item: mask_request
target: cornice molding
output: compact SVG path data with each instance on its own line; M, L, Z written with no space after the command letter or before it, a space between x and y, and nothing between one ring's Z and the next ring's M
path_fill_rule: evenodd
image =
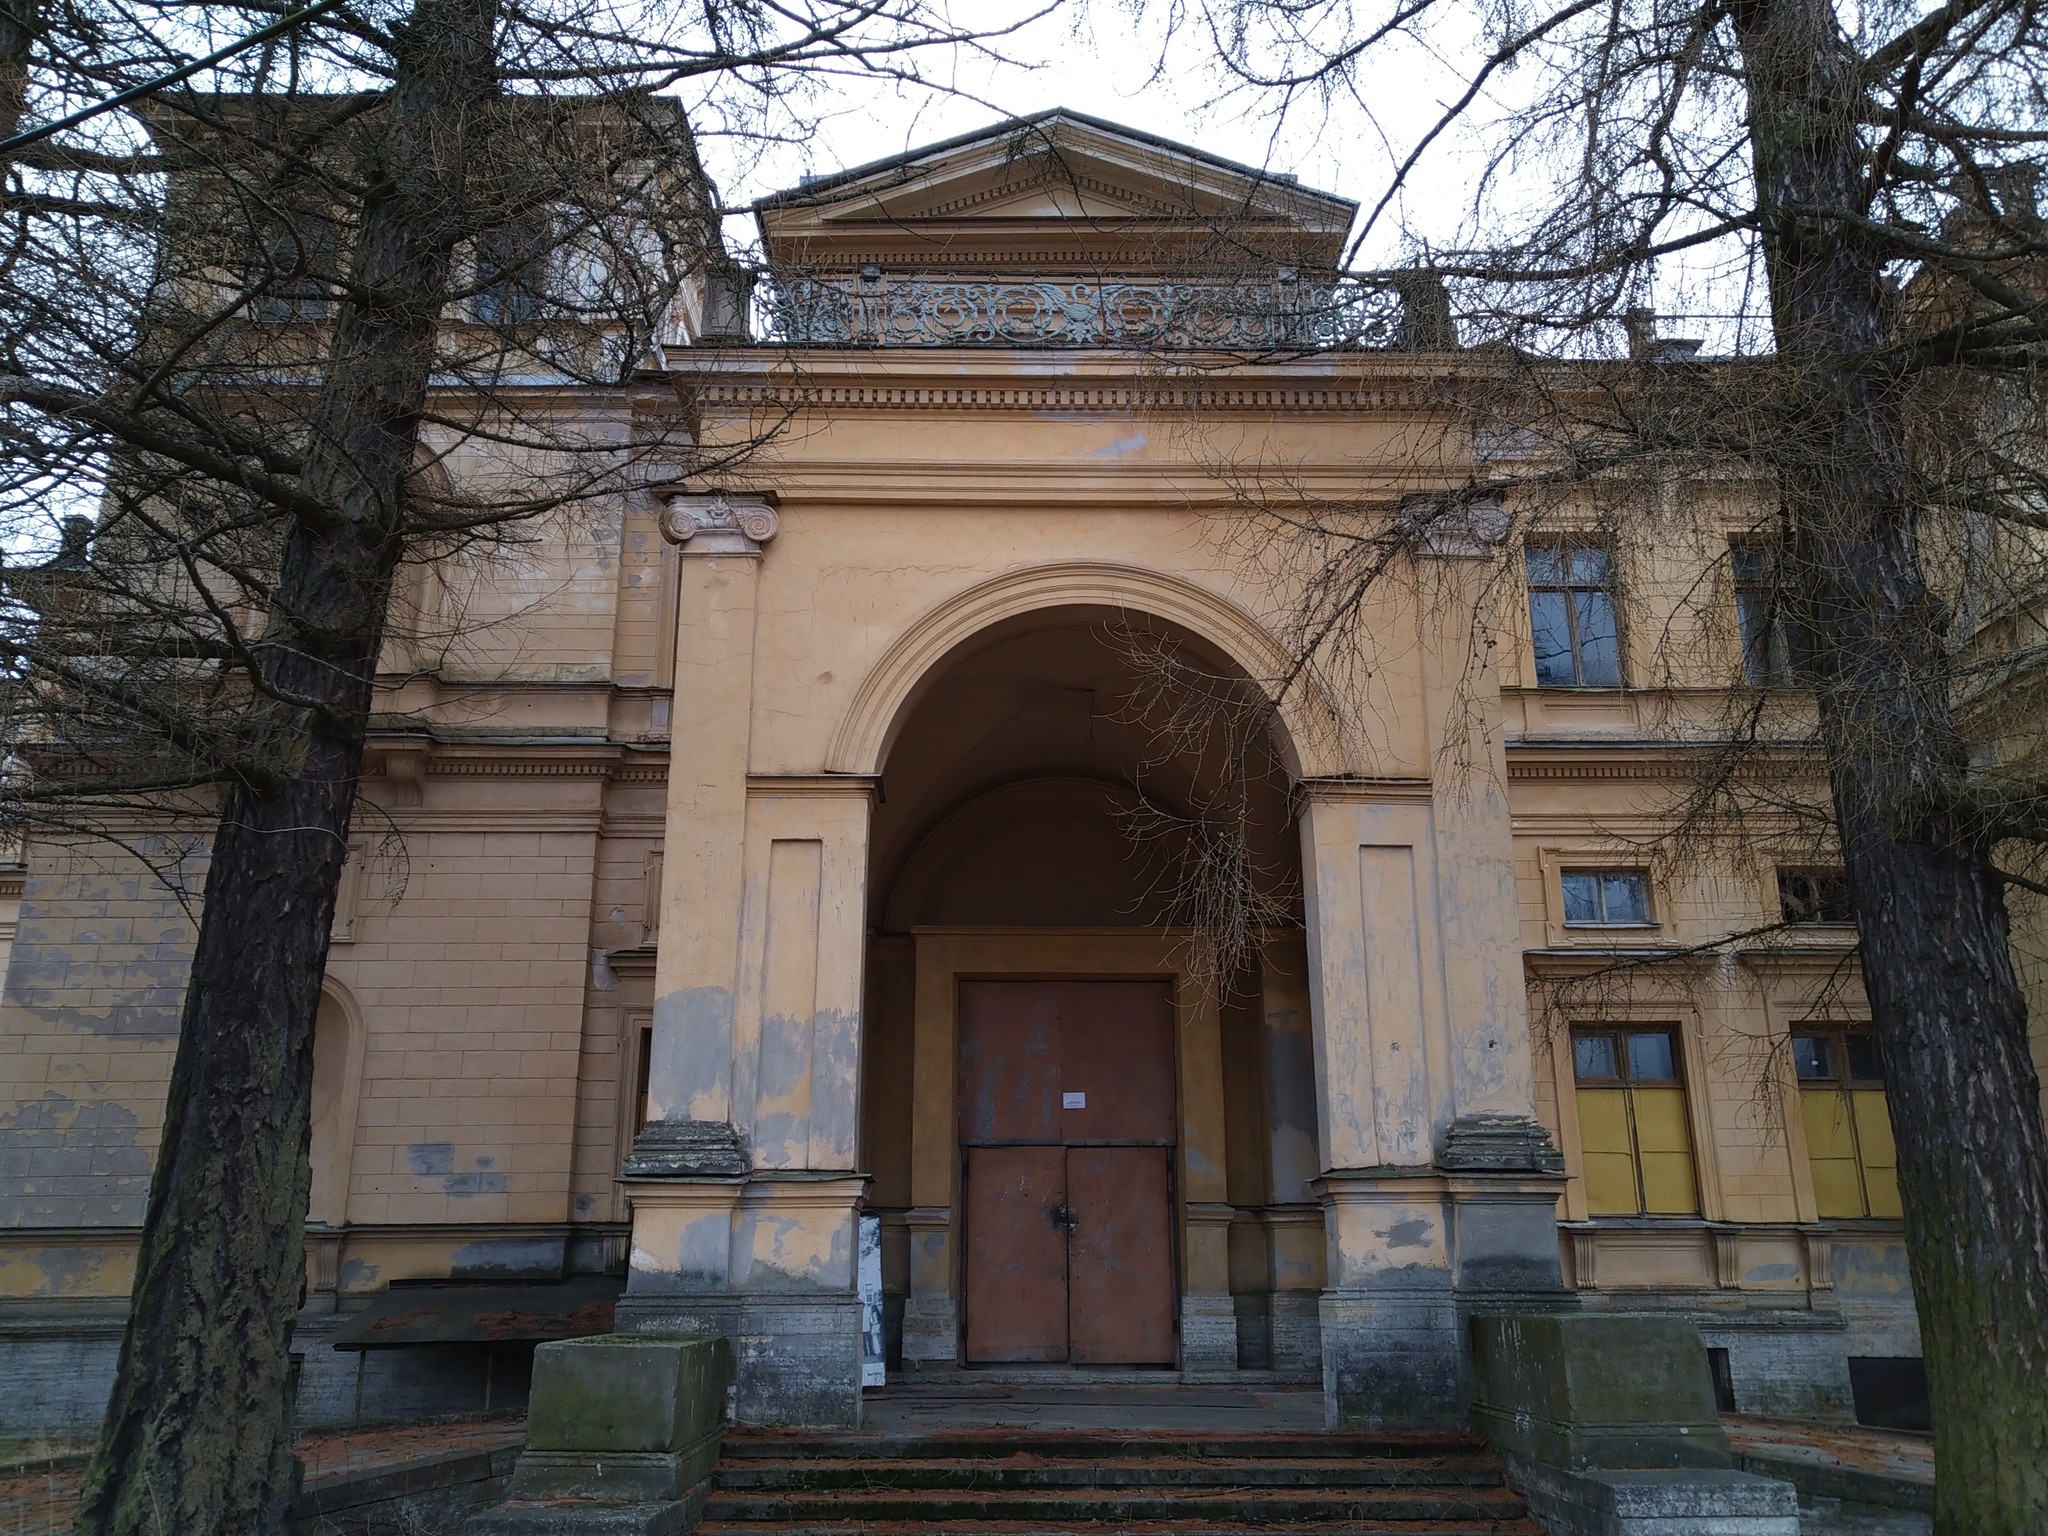
M1107 382L871 383L821 383L812 378L790 381L765 373L754 380L707 382L695 394L704 409L751 410L770 403L797 409L841 411L1010 412L1065 411L1125 415L1139 412L1232 411L1349 414L1430 412L1447 406L1442 390L1425 384L1406 388L1390 385L1348 387L1321 383L1232 384L1222 379ZM811 353L804 353L802 366L808 373L815 364Z

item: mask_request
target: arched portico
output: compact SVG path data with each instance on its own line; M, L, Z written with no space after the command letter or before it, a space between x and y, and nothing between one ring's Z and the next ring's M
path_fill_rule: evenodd
M1314 1315L1321 1275L1321 1214L1310 1187L1317 1134L1290 740L1249 718L1192 738L1162 731L1162 716L1257 706L1258 684L1211 639L1151 611L1073 600L1093 587L1033 581L1025 589L1062 600L1022 609L991 590L983 624L892 691L903 698L880 768L887 793L872 822L863 1109L869 1208L883 1214L890 1300L901 1307L900 1362L912 1371L1012 1364L1163 1366L1206 1373L1277 1366L1307 1380L1321 1374ZM1192 824L1241 770L1233 811L1269 922L1263 940L1216 975L1184 926L1188 849L1174 842L1175 821ZM1170 700L1178 676L1202 699Z
M807 652L778 635L777 675L757 677L763 549L778 531L775 511L728 495L677 496L667 524L680 547L676 687L646 1124L624 1166L635 1224L621 1327L723 1331L739 1344L741 1419L829 1423L859 1420L860 1336L854 1286L855 1214L864 1204L888 1214L904 1362L945 1368L979 1353L961 1326L971 1267L971 1149L1018 1138L972 1126L957 1092L967 1048L961 985L1144 982L1167 989L1174 1031L1167 1129L1144 1138L1168 1160L1173 1364L1204 1371L1255 1362L1319 1368L1332 1421L1402 1422L1459 1416L1466 1311L1489 1298L1557 1288L1554 1153L1535 1124L1526 1019L1511 966L1513 902L1504 800L1483 773L1453 784L1345 773L1312 691L1258 722L1270 771L1250 782L1245 846L1283 916L1232 977L1197 976L1184 964L1169 870L1124 839L1117 797L1141 796L1155 821L1196 820L1216 743L1158 736L1136 694L1131 645L1177 647L1200 676L1244 699L1282 668L1282 651L1237 608L1193 579L1106 562L1041 565L973 580L901 625L806 772L754 755L791 667L838 663L837 636L814 633ZM1455 635L1425 642L1410 709L1446 718L1464 653ZM1498 754L1481 721L1470 751Z

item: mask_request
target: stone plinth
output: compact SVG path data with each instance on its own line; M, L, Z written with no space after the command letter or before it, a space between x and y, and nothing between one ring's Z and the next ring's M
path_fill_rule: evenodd
M526 1446L514 1471L506 1503L471 1519L463 1536L579 1536L600 1531L652 1536L691 1529L701 1509L724 1428L733 1354L724 1338L613 1335L545 1343L536 1350Z
M1718 1418L1704 1349L1692 1323L1667 1317L1582 1313L1482 1316L1472 1319L1476 1425L1504 1452L1561 1468L1622 1468L1731 1467L1732 1455Z

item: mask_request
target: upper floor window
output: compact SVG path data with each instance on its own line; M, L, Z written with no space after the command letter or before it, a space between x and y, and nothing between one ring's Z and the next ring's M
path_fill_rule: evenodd
M339 238L334 222L321 214L301 214L286 228L275 228L264 242L263 269L254 276L259 286L251 307L257 321L273 324L324 318L329 312L339 268Z
M1582 1160L1589 1211L1594 1215L1698 1214L1699 1199L1675 1026L1590 1027L1573 1032L1573 1049Z
M1652 926L1648 873L1638 868L1613 870L1564 870L1560 877L1566 926Z
M1784 589L1775 546L1759 539L1735 540L1730 549L1738 625L1740 630L1746 682L1755 687L1790 687L1801 681L1802 668L1791 642L1784 615Z
M1776 872L1782 921L1797 925L1847 925L1855 922L1846 874L1840 869L1781 869Z
M1823 1218L1898 1218L1902 1213L1896 1175L1897 1158L1886 1102L1883 1065L1874 1036L1868 1029L1800 1030L1791 1036L1792 1061L1801 1092L1801 1106L1818 1213Z
M1619 687L1621 680L1618 622L1608 550L1593 542L1566 541L1528 544L1525 554L1530 616L1538 683L1546 687Z
M491 229L478 238L475 248L475 277L477 289L471 304L475 319L483 324L514 325L531 323L542 317L547 274L553 243L550 221L543 215Z

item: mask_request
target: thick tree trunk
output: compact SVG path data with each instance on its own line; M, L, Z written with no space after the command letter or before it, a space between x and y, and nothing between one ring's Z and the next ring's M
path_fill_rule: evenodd
M364 300L342 306L302 484L333 515L297 521L286 533L278 591L259 652L268 683L288 700L267 706L271 781L229 789L219 823L116 1384L77 1520L79 1533L226 1536L283 1531L297 1482L286 1387L291 1330L303 1294L312 1036L392 572L402 548L403 507L469 162L495 89L491 47L495 0L419 0L404 31L382 132L383 175L365 203L354 269Z
M2048 1530L2048 1142L2026 1036L2026 1009L2007 945L2007 917L1988 832L1969 811L1968 753L1950 709L1947 616L1923 576L1898 381L1878 365L1891 337L1879 256L1842 216L1860 214L1859 70L1827 0L1746 0L1733 11L1747 69L1758 200L1792 429L1777 467L1787 516L1792 615L1810 643L1833 797L1859 921L1863 976L1886 1069L1910 1259L1935 1418L1938 1536L2016 1536Z

